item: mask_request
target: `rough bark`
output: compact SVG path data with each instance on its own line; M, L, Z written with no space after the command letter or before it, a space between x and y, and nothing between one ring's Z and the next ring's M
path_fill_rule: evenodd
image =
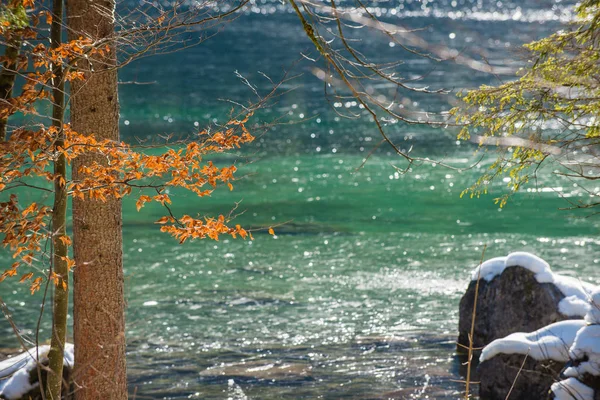
M20 50L23 40L21 27L28 24L28 22L24 7L21 3L17 4L8 3L6 7L14 14L23 15L23 19L20 23L20 28L18 25L15 30L10 30L6 33L4 38L6 41L4 53L4 60L0 74L0 106L7 109L11 109L10 100L12 96L16 76L17 64L19 58ZM8 125L8 116L0 119L0 140L8 140L7 123Z
M117 400L127 398L125 353L124 312L125 307L122 263L121 200L110 198L105 203L87 198L73 200L73 221L75 269L74 274L74 328L75 362L74 381L79 387L76 392L76 400L106 399ZM98 139L119 139L118 125L119 113L115 49L112 44L106 56L94 55L91 61L81 60L77 67L86 72L85 82L72 82L71 113L71 126L78 134L93 134ZM115 0L67 0L67 14L70 40L83 36L96 40L112 36L114 31ZM103 159L91 154L86 154L73 161L73 180L83 179L79 167L96 161L102 163Z
M54 163L54 202L52 216L53 271L55 285L53 295L53 319L52 328L51 347L48 355L49 363L49 369L45 391L46 398L50 400L57 400L61 398L64 357L64 348L66 341L68 306L68 288L69 274L67 262L68 250L63 238L66 234L67 198L67 189L65 185L67 177L67 163L64 154L59 153L58 149L64 146L63 124L64 116L64 83L62 66L54 63L52 70L54 76L53 85L53 101L52 124L57 130L54 147L59 155ZM58 48L61 44L63 5L63 0L53 0L53 21L51 27L52 48Z
M9 107L8 103L12 97L13 89L16 76L16 65L19 54L19 50L22 42L20 38L6 45L5 50L3 68L0 74L0 101L3 102L2 107ZM0 140L8 140L7 127L8 121L8 117L4 118L0 118Z

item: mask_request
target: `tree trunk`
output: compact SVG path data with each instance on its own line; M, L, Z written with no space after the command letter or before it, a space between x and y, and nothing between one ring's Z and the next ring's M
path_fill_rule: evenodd
M1 107L10 109L10 100L12 96L16 75L17 64L23 40L21 31L8 31L4 38L6 38L3 68L0 74L0 97ZM8 134L7 129L8 117L0 118L0 140L8 140ZM15 14L19 14L26 15L24 7L21 3L14 5L10 3L6 6ZM21 23L28 24L27 16Z
M122 256L122 226L121 203L120 199L110 198L105 202L87 198L83 200L75 198L73 202L73 238L75 263L74 280L74 322L75 366L73 380L77 387L76 400L106 399L118 400L127 398L125 351L124 312L125 307ZM85 81L72 82L71 113L71 126L74 131L85 135L93 134L98 139L119 140L118 124L119 116L115 46L111 43L109 52L103 56L96 54L88 60L80 61L77 67L86 73ZM112 36L114 31L115 0L67 0L67 15L70 40L83 36L96 40ZM73 178L76 182L85 176L78 169L95 161L101 163L106 161L94 154L84 154L73 162Z
M49 363L49 370L45 392L45 397L49 400L60 400L62 385L64 357L64 348L66 340L68 307L68 288L69 274L67 261L68 251L66 243L62 241L66 235L67 191L65 183L67 178L66 168L67 164L64 154L60 154L54 163L54 202L52 216L52 237L53 255L54 291L53 302L51 347L48 355ZM64 85L62 64L52 64L52 70L54 77L52 84L53 88L53 100L52 125L57 129L54 144L55 151L64 146L63 122L64 118ZM58 48L61 44L63 5L63 0L53 0L53 21L51 27L52 48Z
M10 107L8 103L12 97L13 89L16 76L16 65L22 40L18 37L16 40L12 41L5 46L5 50L3 68L2 72L0 74L0 101L3 102L2 107ZM4 118L0 118L0 140L8 140L8 134L7 129L8 117Z

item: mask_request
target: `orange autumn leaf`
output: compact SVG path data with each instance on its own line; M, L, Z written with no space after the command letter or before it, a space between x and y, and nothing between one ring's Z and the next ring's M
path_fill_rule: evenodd
M149 154L138 150L126 143L96 138L93 133L82 135L72 130L70 125L28 128L24 127L14 129L7 140L0 143L0 191L23 184L53 192L55 182L73 198L106 201L111 198L123 198L139 188L143 194L135 201L138 211L151 201L167 208L172 202L171 189L188 191L199 197L210 196L214 190L226 185L232 191L237 169L235 165L223 165L203 159L209 154L225 152L255 140L245 126L252 112L239 119L232 119L222 130L201 132L191 141L174 143L161 152ZM34 115L39 113L38 100L52 100L50 87L53 79L52 65L69 63L82 56L104 55L112 50L107 44L96 46L90 39L81 37L52 49L41 43L22 49L27 55L15 68L23 78L19 90L15 91L10 103L0 109L0 118L8 118L15 114ZM15 262L12 267L0 275L0 281L19 275L25 282L33 278L33 272L16 270L46 259L42 252L46 241L52 238L51 222L52 208L39 203L23 202L13 193L7 200L0 202L0 243L11 250ZM223 235L246 238L253 236L239 225L232 227L228 218L184 215L171 216L160 217L156 223L161 225L160 230L171 235L182 243L188 240L209 238L217 241ZM84 153L96 156L100 161L80 166L77 180L51 172L57 155L64 156L68 164ZM86 80L85 72L66 70L64 80ZM58 287L68 288L67 279L51 273L48 279ZM52 22L52 15L44 10L31 16ZM41 288L42 278L35 278L30 287L32 294ZM59 236L58 240L66 246L73 244L68 236ZM75 267L74 260L64 256L69 271ZM34 7L34 0L23 0L24 6ZM56 146L59 135L65 145ZM35 43L35 35L26 37Z
M26 209L22 211L22 216L25 217L37 210L37 204L35 203L31 203Z
M67 263L67 268L70 272L72 269L75 265L75 261L72 259L68 257L60 257L61 259Z
M42 281L43 281L41 277L37 277L32 283L30 287L30 291L32 295L37 291L40 290Z
M33 276L33 272L30 272L23 275L22 276L19 281L21 283L32 278Z
M59 239L64 245L69 246L72 244L71 238L68 236L60 236Z
M2 275L2 276L9 277L15 276L17 274L17 270L15 269L7 269Z
M148 196L144 195L143 195L137 200L136 205L137 211L141 211L139 210L144 207L145 203L148 202L152 201L152 198Z
M275 233L273 229L274 228L269 228L268 233L271 235L275 235Z
M21 257L22 261L28 264L31 264L33 261L34 260L33 253L29 253Z

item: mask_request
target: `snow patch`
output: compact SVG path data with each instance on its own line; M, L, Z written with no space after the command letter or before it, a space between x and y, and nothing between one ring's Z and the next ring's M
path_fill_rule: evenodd
M510 267L519 266L527 269L536 274L536 280L540 283L553 283L553 275L550 266L546 261L539 257L530 253L524 252L515 252L509 254L506 259L506 268Z
M497 257L486 261L472 271L471 276L471 280L483 279L488 282L492 280L503 273L506 268L518 266L525 268L534 273L538 283L553 283L562 293L566 297L559 302L559 311L564 315L572 317L582 317L586 315L590 309L589 303L590 293L596 289L596 286L572 277L568 277L553 273L548 263L538 256L525 252L514 252L505 257ZM597 320L600 321L600 294L598 298L597 316Z
M583 374L599 375L600 371L599 364L595 361L586 361L588 362L583 362L576 366L566 368L563 374L564 376L577 378L583 376Z
M559 312L561 307L571 312L568 316L585 316L591 308L589 303L591 295L597 288L596 286L587 282L584 282L576 278L553 274L553 282L562 293L566 296L559 304Z
M38 383L31 384L29 381L30 372L36 369L38 364L37 359L37 353L39 353L40 363L48 362L48 353L51 346L45 345L38 348L32 348L17 356L0 362L0 396L8 400L14 400L22 397L31 390L37 387ZM74 346L68 342L65 346L64 361L66 365L72 368L74 364Z
M594 400L594 390L582 383L576 379L571 377L565 380L552 384L551 389L555 396L555 400Z
M494 340L484 348L480 357L481 362L488 360L499 354L518 354L527 355L537 360L545 360L550 359L562 362L568 362L570 354L569 350L575 339L578 331L587 324L584 320L568 320L555 323L533 332L529 333L514 333L504 338Z
M487 260L471 272L471 281L476 280L480 278L485 280L489 282L495 277L502 274L502 273L506 267L506 257L498 257Z
M600 343L600 325L587 325L577 333L575 340L570 351L571 358L575 360L581 360L586 356L591 360L593 359L600 360L600 346L597 345Z
M564 298L559 302L558 307L559 312L564 315L570 317L581 317L583 310L586 310L586 315L589 310L590 306L588 302L582 299L577 296L573 295L574 296L568 296Z
M591 294L590 305L589 309L585 317L586 321L592 324L600 324L600 288L596 288Z
M596 376L600 376L600 326L599 322L600 312L598 305L600 302L600 289L597 289L591 294L590 307L585 319L590 325L585 326L577 332L574 342L569 351L570 358L579 362L577 365L567 368L565 372L565 376L574 377L579 377L586 373Z

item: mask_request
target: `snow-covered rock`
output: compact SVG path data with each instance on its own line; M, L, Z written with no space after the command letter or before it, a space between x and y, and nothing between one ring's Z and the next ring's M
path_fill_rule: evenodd
M583 287L584 295L587 297L585 319L565 321L551 324L532 333L515 333L493 341L483 349L480 359L480 397L488 399L499 399L511 392L510 399L547 399L550 391L550 398L561 400L600 400L600 288L588 284ZM570 290L570 295L582 300L577 293L577 288L573 279L569 279L567 284L568 288L562 287L563 292ZM524 397L520 397L518 393L525 393ZM518 377L514 370L519 371ZM532 381L536 386L532 388Z
M488 260L476 268L471 273L471 280L474 281L481 279L487 282L491 281L496 277L502 275L506 268L513 267L521 267L530 271L534 274L535 278L538 283L552 283L560 290L564 297L559 304L559 311L566 316L579 317L583 317L587 313L589 306L588 299L590 294L596 287L591 284L572 277L564 276L554 273L547 262L539 257L530 253L524 252L514 252L505 257L499 257Z
M48 353L51 346L45 345L37 348L34 347L19 355L0 362L0 399L13 400L42 398L39 394L39 385L37 369L38 364L44 365L48 365ZM65 370L63 375L68 377L74 364L74 349L72 344L67 343L65 346L64 360L65 364ZM43 375L47 372L42 371Z
M525 355L539 361L546 360L551 360L565 362L570 361L570 349L575 340L579 330L588 324L583 320L568 320L555 323L530 333L519 332L511 334L506 337L495 340L484 348L480 357L481 362L488 360L499 354L516 354Z
M583 320L568 320L555 323L531 333L514 333L504 338L497 339L485 347L481 354L478 370L480 382L480 397L488 400L503 399L510 393L510 399L519 400L547 399L549 390L552 384L556 382L566 362L570 360L570 354L569 350L574 341L579 330L588 324Z
M551 389L556 400L595 400L600 399L600 287L591 293L589 304L589 309L585 317L586 324L579 329L569 350L569 357L570 361L563 374L564 379L552 385Z
M500 354L480 364L477 369L479 383L479 395L481 399L490 400L505 400L507 396L511 400L544 400L548 399L549 388L557 379L565 363L550 360L546 361L538 361L530 357L518 354Z
M562 276L553 272L547 262L537 256L523 252L514 252L505 257L494 258L485 262L471 272L471 283L460 302L459 321L459 351L464 351L464 347L469 345L469 337L476 286L479 278L479 289L473 341L474 347L481 348L496 339L504 337L515 332L531 332L550 324L567 319L583 318L589 309L588 298L594 286L571 277Z

